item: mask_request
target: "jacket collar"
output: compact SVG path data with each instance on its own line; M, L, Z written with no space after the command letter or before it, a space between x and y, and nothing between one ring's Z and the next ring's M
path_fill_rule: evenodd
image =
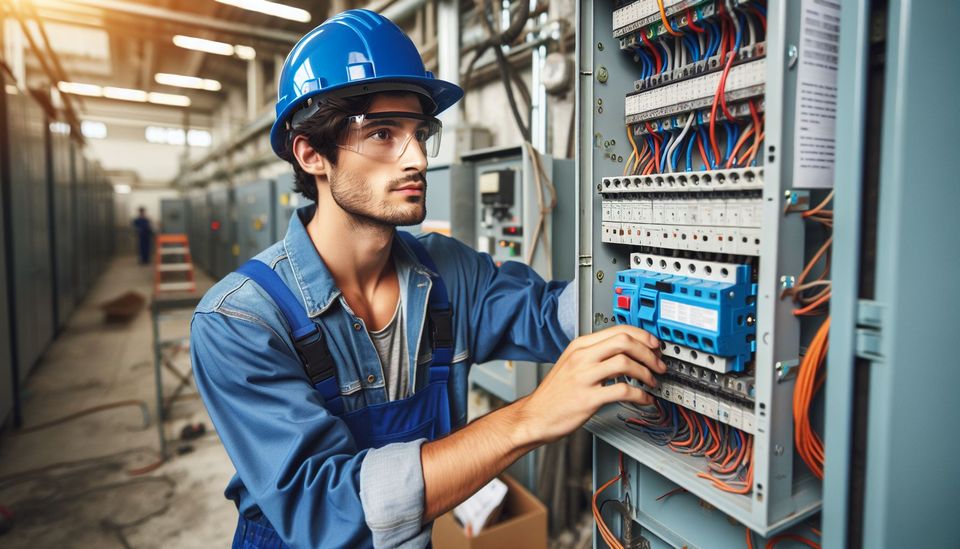
M300 208L291 216L287 232L283 240L283 245L299 290L303 299L307 313L311 317L315 317L326 311L341 292L327 267L318 253L305 227L315 215L316 205L312 204ZM411 280L410 271L414 271L429 277L433 273L418 261L415 255L400 238L394 236L391 253L401 286L403 292L403 282Z

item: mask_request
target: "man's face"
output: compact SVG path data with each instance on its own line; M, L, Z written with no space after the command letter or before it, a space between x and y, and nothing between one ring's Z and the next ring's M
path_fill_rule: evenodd
M425 171L427 163L425 154L417 140L412 138L397 159L376 158L346 149L340 149L337 164L331 170L330 185L332 197L339 207L351 214L359 221L381 225L398 226L416 225L424 220L426 213L425 197L426 191ZM411 94L376 96L366 114L381 113L385 112L422 114L422 106L416 95ZM387 133L378 135L372 132L382 131L393 131L397 128L379 128L374 126L360 134L351 133L350 139L378 139Z

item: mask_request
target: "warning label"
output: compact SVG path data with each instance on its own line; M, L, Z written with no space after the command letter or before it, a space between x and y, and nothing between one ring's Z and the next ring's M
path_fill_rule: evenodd
M831 187L833 182L836 143L835 137L837 98L837 74L839 50L840 2L831 0L803 0L798 63L797 100L797 116L795 126L795 141L796 145L793 183L794 187L813 188Z
M665 299L661 299L660 304L660 318L714 332L718 331L718 312L714 310L682 303Z

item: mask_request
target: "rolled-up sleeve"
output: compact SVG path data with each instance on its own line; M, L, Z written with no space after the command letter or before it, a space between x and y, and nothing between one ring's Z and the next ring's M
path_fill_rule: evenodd
M429 529L421 526L423 510L423 481L420 454L421 441L393 444L378 449L358 451L346 424L325 409L322 397L310 384L290 343L263 321L247 313L228 311L196 312L191 325L191 351L197 386L213 422L240 479L266 518L290 547L424 546L429 539Z

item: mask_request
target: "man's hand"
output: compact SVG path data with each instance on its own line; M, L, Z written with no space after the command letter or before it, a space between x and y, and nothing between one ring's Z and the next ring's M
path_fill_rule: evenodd
M608 380L623 376L633 378L651 387L657 384L652 372L665 373L666 365L659 359L659 340L643 330L628 326L617 326L573 340L548 375L531 395L480 418L448 436L423 445L421 451L425 487L423 523L427 523L466 499L526 452L568 434L581 426L605 404L620 401L648 404L652 402L652 396L641 389L627 383L603 384Z
M604 384L609 380L622 376L630 377L649 387L658 385L653 373L664 374L667 367L660 358L659 341L646 331L630 326L620 325L578 338L569 345L549 373L533 393L517 403L522 429L518 433L523 443L541 444L556 440L579 428L604 405L620 401L631 402L644 405L652 403L653 397L642 389L627 383Z

